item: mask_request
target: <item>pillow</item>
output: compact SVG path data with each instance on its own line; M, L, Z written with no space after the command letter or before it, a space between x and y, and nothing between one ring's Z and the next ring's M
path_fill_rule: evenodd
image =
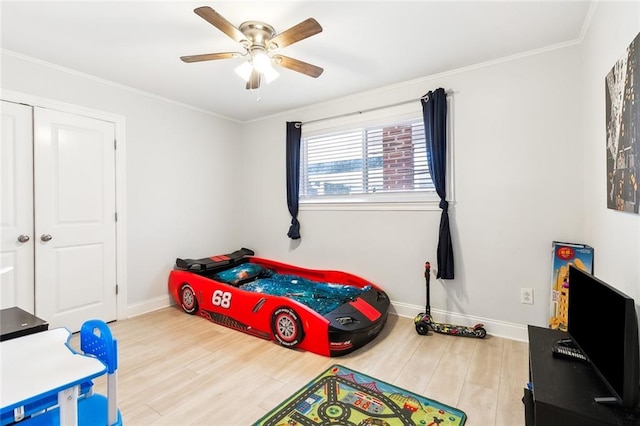
M226 283L235 285L252 280L260 275L262 271L262 266L252 263L245 263L226 270L222 271L215 275L213 279Z

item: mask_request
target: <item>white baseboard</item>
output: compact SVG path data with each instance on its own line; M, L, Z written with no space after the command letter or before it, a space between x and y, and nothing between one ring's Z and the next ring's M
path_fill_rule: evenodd
M528 340L528 334L526 325L505 322L493 319L477 317L463 314L444 311L432 308L431 311L434 320L447 323L468 326L472 326L479 323L483 324L489 335L527 342ZM399 316L413 318L419 314L425 312L425 307L398 302L391 301L391 305L390 312Z
M127 313L127 318L130 318L158 310L167 307L171 306L173 302L170 296L166 295L128 306Z
M528 341L528 335L526 325L512 323L491 319L444 311L432 308L431 313L435 320L448 323L470 326L480 323L484 324L487 334L519 341ZM128 317L133 317L171 306L173 302L170 296L167 295L139 303L127 306ZM408 318L413 318L420 313L424 313L424 306L413 305L400 302L392 302L389 313Z

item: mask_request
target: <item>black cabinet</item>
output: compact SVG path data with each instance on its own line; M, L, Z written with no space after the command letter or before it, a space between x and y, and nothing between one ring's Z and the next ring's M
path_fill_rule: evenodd
M529 378L532 385L532 391L525 390L523 401L525 405L525 418L527 426L571 426L640 425L640 415L636 412L632 412L617 405L597 403L593 398L611 396L610 392L589 364L583 361L553 357L551 347L557 340L568 337L565 332L533 326L529 326ZM606 336L602 336L603 344L606 344Z
M17 307L8 308L0 310L0 341L8 340L14 338L46 330L48 329L48 323L41 319Z

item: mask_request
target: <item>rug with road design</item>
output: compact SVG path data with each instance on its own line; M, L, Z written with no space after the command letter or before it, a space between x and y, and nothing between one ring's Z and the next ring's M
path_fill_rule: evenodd
M435 426L463 426L466 420L466 414L462 411L389 384L340 365L334 365L256 422L254 426L340 425L347 426L367 426L372 425L389 426L402 425Z

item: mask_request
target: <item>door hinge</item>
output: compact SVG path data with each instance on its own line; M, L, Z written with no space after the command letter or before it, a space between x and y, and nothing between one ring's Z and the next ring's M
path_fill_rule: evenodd
M118 295L119 291L119 287L116 283L115 290L115 294Z
M115 222L119 221L118 220L118 215L116 211L114 214Z
M114 150L117 150L117 140L114 139Z

